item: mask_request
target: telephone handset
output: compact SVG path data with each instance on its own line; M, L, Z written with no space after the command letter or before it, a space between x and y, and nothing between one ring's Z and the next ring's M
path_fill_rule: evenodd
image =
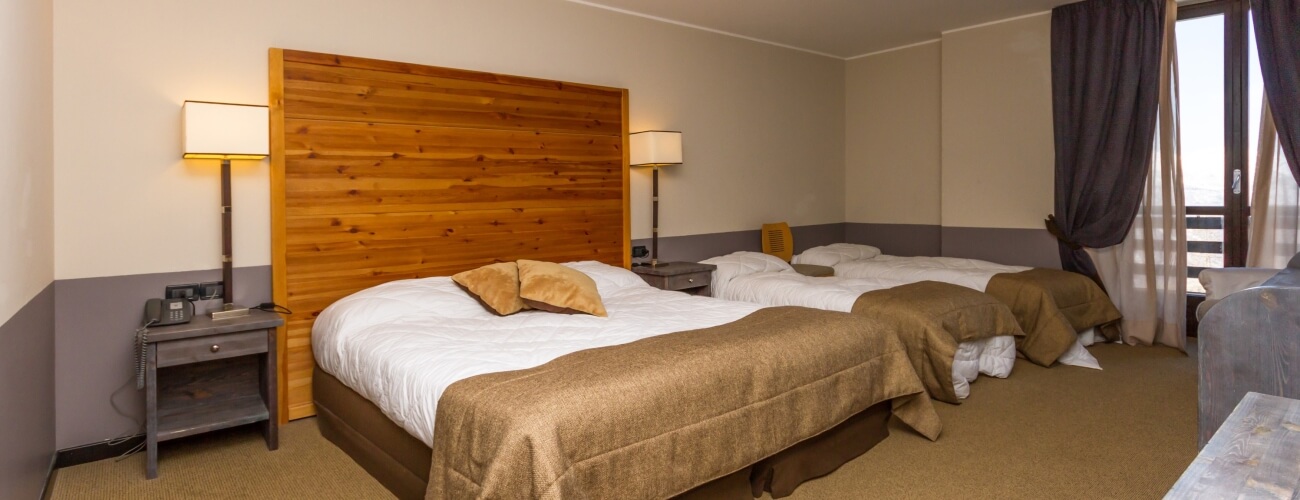
M147 325L156 326L162 326L186 323L192 320L194 309L193 303L186 299L150 299L146 302L144 319Z
M146 364L148 337L148 328L154 326L162 326L187 323L193 319L194 305L186 299L150 299L145 303L144 318L144 323L136 332L137 389L143 389Z

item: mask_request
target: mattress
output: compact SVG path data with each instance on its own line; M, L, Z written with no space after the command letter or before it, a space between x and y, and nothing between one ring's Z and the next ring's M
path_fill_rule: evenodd
M910 283L903 279L885 278L808 277L798 273L788 264L776 257L752 252L739 252L701 261L718 266L711 284L714 297L771 306L799 306L850 313L857 299L865 292L886 289ZM1009 377L1016 358L1015 338L1007 335L960 343L953 361L952 376L954 389L960 399L968 397L971 383L981 374L1001 378Z
M569 353L599 347L623 344L662 334L706 328L733 322L761 309L761 305L707 298L653 289L631 271L594 262L564 264L593 277L609 314L608 318L527 311L503 318L490 313L446 277L396 281L355 293L326 308L316 320L312 336L313 353L319 367L374 404L390 419L426 445L431 447L438 401L450 384L476 375L532 368Z
M836 277L859 279L873 279L909 283L926 280L943 282L967 287L983 292L995 274L1027 272L1031 267L1005 265L981 260L946 257L907 257L884 255L877 249L871 246L840 243L811 249L793 258L793 262L834 267ZM1082 342L1076 342L1055 361L1062 364L1097 369L1101 369L1099 363L1084 346ZM1090 332L1088 339L1093 339Z

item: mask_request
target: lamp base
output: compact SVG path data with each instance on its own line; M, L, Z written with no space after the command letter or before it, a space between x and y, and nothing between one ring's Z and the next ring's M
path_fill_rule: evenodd
M224 304L222 310L210 312L211 317L214 321L244 317L250 315L251 310L249 308L245 308L232 304Z

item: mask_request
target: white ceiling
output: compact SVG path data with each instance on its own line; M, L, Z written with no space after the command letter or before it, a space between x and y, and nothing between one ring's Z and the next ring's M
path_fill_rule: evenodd
M1078 0L568 0L578 3L705 29L835 57L848 58L878 51L936 39L941 32L1045 11Z

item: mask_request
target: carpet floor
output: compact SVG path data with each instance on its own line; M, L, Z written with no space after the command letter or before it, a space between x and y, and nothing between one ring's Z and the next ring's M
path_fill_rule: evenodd
M960 406L935 403L945 427L941 438L933 443L895 424L889 439L829 476L803 484L791 498L796 500L830 498L914 499L1045 498L1160 499L1196 455L1196 345L1190 345L1191 358L1171 349L1100 345L1090 348L1106 369L1099 371L1063 366L1045 369L1019 359L1009 379L982 378L973 385L970 399ZM182 498L339 499L392 498L386 490L344 454L320 436L314 419L303 419L281 427L281 449L268 453L255 428L234 429L167 443L161 447L160 478L146 482L142 452L121 461L107 460L58 470L52 486L52 499L178 499Z

